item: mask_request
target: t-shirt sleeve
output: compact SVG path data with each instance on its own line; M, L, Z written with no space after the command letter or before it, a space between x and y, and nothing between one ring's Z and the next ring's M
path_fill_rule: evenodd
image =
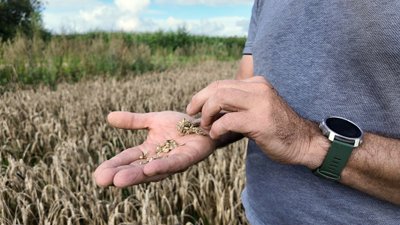
M247 39L245 45L243 52L243 55L252 55L253 51L252 50L253 46L253 42L256 36L257 27L258 19L258 5L259 0L255 0L253 6L252 10L252 14L249 27Z

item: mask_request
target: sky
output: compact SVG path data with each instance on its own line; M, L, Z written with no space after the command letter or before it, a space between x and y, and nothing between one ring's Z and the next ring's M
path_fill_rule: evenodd
M44 0L45 4L45 8L43 12L43 21L45 27L54 33L63 33L97 31L115 31L138 32L157 31L161 30L168 31L172 31L183 27L192 34L197 34L215 36L246 36L251 14L252 5L254 0Z

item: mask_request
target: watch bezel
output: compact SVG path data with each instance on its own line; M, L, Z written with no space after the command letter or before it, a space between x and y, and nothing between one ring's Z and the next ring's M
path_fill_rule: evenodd
M329 140L332 141L336 140L344 142L353 145L354 147L358 147L362 142L362 139L364 135L363 130L356 124L350 120L347 119L342 117L334 116L330 116L321 122L319 126L324 136L328 137ZM338 119L343 120L353 125L359 130L360 136L355 138L345 136L334 131L328 126L326 122L329 119Z

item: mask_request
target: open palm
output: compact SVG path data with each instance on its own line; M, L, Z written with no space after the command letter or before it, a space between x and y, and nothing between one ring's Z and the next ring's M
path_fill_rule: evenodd
M141 145L127 149L122 152L111 159L104 162L97 168L94 174L96 183L101 186L106 186L113 185L121 187L161 180L170 175L178 172L182 172L192 165L202 160L212 153L215 149L215 144L213 140L207 136L197 135L190 135L182 136L177 130L176 124L184 118L189 119L191 118L185 114L169 111L165 112L157 112L144 114L125 112L114 112L109 114L108 121L114 127L125 129L148 129L148 134L147 138ZM157 146L164 144L168 140L174 140L180 145L168 153L168 157L164 157L156 160L151 161L146 164L141 164L142 160L141 157L146 152L150 157L156 155Z

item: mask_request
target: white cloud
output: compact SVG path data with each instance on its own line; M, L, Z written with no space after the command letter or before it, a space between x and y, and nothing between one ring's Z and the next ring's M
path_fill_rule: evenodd
M91 11L82 11L81 10L80 15L84 21L91 23L94 23L99 20L97 19L100 17L106 12L107 8L106 6L100 6Z
M139 0L141 1L135 0L115 0L115 4L121 12L128 12L136 14L141 11L145 9L150 3L150 0Z
M136 1L128 0L115 0L115 5L117 6L117 10L119 14L116 21L116 27L118 30L129 31L134 31L140 24L140 20L138 16L141 12L147 8L150 3L150 0L139 0L141 1L135 0Z
M247 35L247 31L249 22L249 18L239 17L219 17L197 20L186 20L178 19L170 16L167 20L144 20L144 27L139 28L139 30L144 31L154 31L164 29L171 30L173 31L183 27L189 32L193 34L205 35L222 36L243 36Z
M98 0L72 0L68 1L54 0L48 0L46 6L43 17L46 28L58 33L61 32L83 32L93 30L104 30L133 31L141 24L140 13L147 8L150 3L150 0L114 0L114 2L106 4Z
M116 23L116 27L117 25L118 30L129 31L134 31L139 26L140 22L138 18L130 18L126 17L128 18L120 18Z
M141 31L176 30L184 26L190 33L221 36L243 36L247 34L247 29L250 18L238 17L218 17L203 19L195 19L187 20L170 17L166 19L155 19L150 17L144 18L144 11L147 13L150 0L115 0L109 3L105 3L98 0L71 0L67 1L55 0L47 0L48 4L44 12L43 16L45 27L57 33L70 32L85 32L93 30L118 31ZM212 1L200 0L188 0L189 3L205 3ZM249 2L249 0L231 0L230 3L235 2L241 3L244 2ZM213 1L219 4L227 1L225 0ZM173 0L176 2L182 1L180 0Z

